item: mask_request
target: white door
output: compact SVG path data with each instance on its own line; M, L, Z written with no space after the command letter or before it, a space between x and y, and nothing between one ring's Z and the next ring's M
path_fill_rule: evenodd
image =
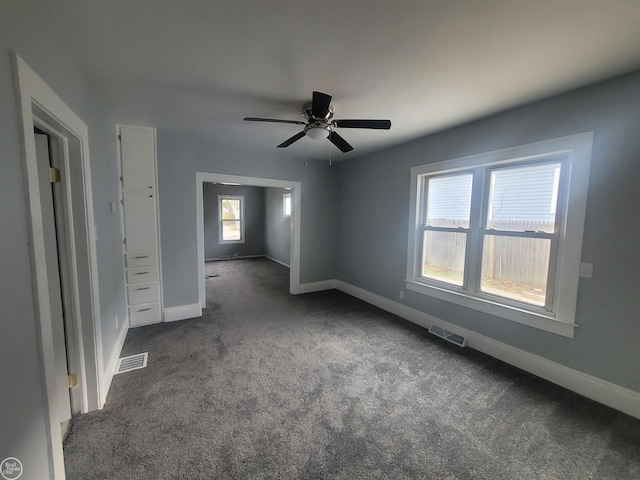
M126 126L120 126L122 168L123 190L138 189L154 190L155 180L155 139L153 130Z
M53 401L61 424L68 422L72 415L72 405L69 387L68 353L66 331L71 335L71 328L67 329L65 322L63 289L61 282L61 275L64 269L60 264L60 258L65 256L63 250L64 246L58 239L56 215L60 221L64 212L56 211L54 197L54 189L60 188L62 184L52 183L50 174L51 160L48 136L36 133L35 140L39 174L38 175L41 198L46 256L47 279L49 284L49 301L50 305L55 362L56 382L56 393Z
M127 251L157 251L157 238L156 203L153 193L134 191L123 192L125 235Z

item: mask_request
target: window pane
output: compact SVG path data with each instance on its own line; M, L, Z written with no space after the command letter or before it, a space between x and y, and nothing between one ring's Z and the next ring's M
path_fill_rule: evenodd
M237 240L241 240L241 236L240 221L234 220L222 220L222 239L225 241Z
M561 163L546 163L541 164L499 169L491 171L488 209L487 216L487 228L506 231L541 231L550 233L554 232Z
M291 194L284 194L283 197L283 201L284 215L287 216L291 216Z
M470 207L471 203L472 174L457 175L429 178L427 180L427 209L426 224L430 226L447 227L451 227L455 228L460 227L469 228Z
M465 256L466 240L466 233L433 231L428 230L424 232L423 243L422 267L421 276L456 285L463 286L463 276Z
M541 306L545 305L551 241L547 239L490 235L484 235L481 274L481 291L533 305Z
M229 219L233 220L240 219L240 199L222 198L221 203L222 219Z

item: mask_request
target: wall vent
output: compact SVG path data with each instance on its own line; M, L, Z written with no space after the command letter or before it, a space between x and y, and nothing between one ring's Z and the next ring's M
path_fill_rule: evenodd
M432 325L428 331L432 334L444 339L459 346L464 347L466 344L466 337L459 335L444 329L436 325Z
M123 373L138 369L144 368L147 366L148 352L138 354L134 355L120 358L118 361L115 374Z

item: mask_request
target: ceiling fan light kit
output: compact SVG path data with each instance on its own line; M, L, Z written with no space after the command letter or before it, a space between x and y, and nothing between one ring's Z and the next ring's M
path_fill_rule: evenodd
M344 153L354 150L352 146L333 129L336 128L381 129L389 130L391 126L391 120L375 120L363 119L341 120L332 120L334 113L334 108L331 103L332 97L322 92L314 91L312 101L305 104L302 109L302 114L307 121L286 120L252 117L245 117L244 121L250 121L304 125L303 131L286 140L277 147L284 149L305 136L314 139L321 139L326 138Z

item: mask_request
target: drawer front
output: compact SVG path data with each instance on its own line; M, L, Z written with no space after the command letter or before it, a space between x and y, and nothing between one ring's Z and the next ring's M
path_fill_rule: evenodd
M154 303L142 304L129 307L129 312L130 324L132 327L161 322L159 302Z
M158 302L159 300L158 282L152 282L148 283L143 283L131 285L127 287L129 305L135 305L145 303Z
M126 272L127 279L127 283L130 284L144 283L158 280L158 268L155 266L151 266L149 267L144 267L128 268Z
M126 264L126 268L147 266L158 265L157 257L157 253L154 251L150 252L125 253Z

